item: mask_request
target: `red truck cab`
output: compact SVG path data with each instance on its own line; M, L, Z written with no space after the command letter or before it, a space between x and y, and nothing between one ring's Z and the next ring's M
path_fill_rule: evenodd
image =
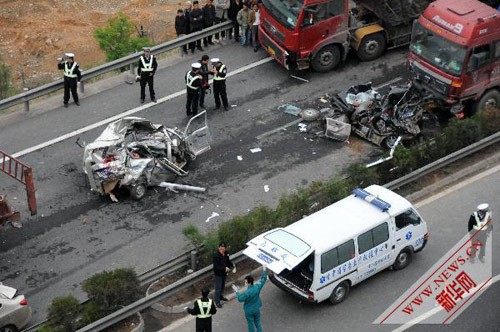
M438 0L430 4L413 26L409 57L413 80L416 86L433 94L436 101L458 117L462 117L467 113L471 114L486 107L500 108L500 12L493 8L477 0Z
M321 72L329 71L338 65L341 60L346 58L349 47L349 5L348 0L263 0L263 5L260 12L259 41L269 54L287 69L304 69L310 66L315 70Z

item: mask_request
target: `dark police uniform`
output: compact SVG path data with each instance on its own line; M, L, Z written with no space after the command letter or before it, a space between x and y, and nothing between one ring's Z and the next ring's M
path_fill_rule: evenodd
M187 91L186 114L187 116L196 115L198 111L198 105L200 93L202 82L202 77L199 72L201 65L198 63L192 63L192 69L186 73L185 79Z
M138 75L140 79L141 96L140 96L142 104L145 99L145 87L147 83L149 87L150 98L154 102L156 102L154 87L154 75L157 69L158 64L155 57L151 53L147 57L144 53L140 58L138 64ZM149 51L149 48L144 48L144 51Z
M65 107L67 108L70 96L70 90L75 104L79 106L79 99L77 91L77 84L81 79L81 72L78 63L73 61L74 62L66 61L62 61L58 63L58 69L63 70L64 74L64 91L63 102ZM73 60L73 56L69 56L65 56Z
M189 308L187 309L188 313L192 315L196 315L196 332L212 332L212 317L217 311L213 300L207 297L203 297L194 302L194 309Z
M216 109L219 109L221 105L221 99L225 110L227 111L229 106L227 97L226 86L226 81L227 69L225 65L217 59L219 61L215 61L212 58L212 62L220 63L220 66L215 66L216 73L214 73L213 82L214 95L216 107Z

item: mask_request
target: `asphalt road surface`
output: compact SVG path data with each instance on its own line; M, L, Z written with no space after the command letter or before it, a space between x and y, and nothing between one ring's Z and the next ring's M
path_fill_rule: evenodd
M263 306L260 312L264 331L302 331L313 332L346 331L434 331L498 331L500 324L500 302L497 298L500 294L500 282L495 283L482 294L459 316L450 325L421 325L407 326L403 329L396 325L376 325L371 323L378 317L461 239L467 231L468 218L479 202L489 202L494 212L500 210L500 164L496 167L466 180L442 192L416 203L417 208L427 222L431 237L429 243L423 251L415 255L412 262L406 269L399 271L386 270L353 287L347 299L341 304L333 306L328 303L314 304L302 303L290 294L283 292L268 280L261 293ZM233 299L217 312L213 319L213 331L246 331L246 323L241 304ZM500 275L500 258L498 254L500 247L499 231L495 224L492 237L493 267L493 277ZM163 329L162 332L171 331L184 332L196 330L193 316L188 316Z
M62 93L32 106L32 112L10 114L0 117L0 149L12 154L19 153L23 162L33 167L38 205L38 216L29 217L23 187L4 174L0 174L0 193L6 193L13 204L23 214L24 226L20 229L5 228L0 233L0 280L26 294L34 310L33 323L44 319L49 302L55 297L72 294L83 300L80 283L95 273L120 267L134 267L140 274L184 252L188 244L180 233L184 227L193 223L203 230L213 229L220 223L262 204L274 205L283 194L339 173L354 160L373 161L380 150L372 145L353 137L349 144L325 139L311 139L299 132L297 126L283 127L298 118L277 110L280 105L290 103L302 107L325 107L319 100L324 94L369 81L376 86L406 76L405 50L391 51L378 61L362 63L353 58L336 71L325 74L306 72L301 74L308 82L290 77L285 70L272 61L254 64L266 57L262 51L256 53L233 43L227 46L208 49L210 57L219 57L228 65L229 72L244 69L227 80L230 105L236 105L228 112L211 110L214 105L212 95L207 96L209 125L213 138L212 149L190 165L190 174L177 182L208 188L206 193L174 193L151 187L146 198L137 202L121 196L118 204L92 193L86 185L81 166L83 150L75 144L76 138L90 143L101 133L108 119L126 114L145 117L156 123L183 128L186 124L183 76L192 62L201 57L175 57L161 60L155 83L158 102L139 107L139 85L126 85L121 76L86 86L86 94L81 96L81 106L62 107ZM206 222L214 211L221 216ZM262 148L260 153L251 153L250 148Z

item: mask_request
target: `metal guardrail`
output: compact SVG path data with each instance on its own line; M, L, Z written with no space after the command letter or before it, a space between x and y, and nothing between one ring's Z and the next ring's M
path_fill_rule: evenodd
M163 53L180 47L186 44L217 33L228 30L232 25L232 21L227 21L202 30L202 31L179 37L175 39L151 48L151 53L155 55ZM25 111L29 111L29 103L30 101L63 88L63 78L53 82L5 99L0 100L0 110L8 108L23 103ZM81 93L84 91L84 82L106 73L126 66L130 66L130 70L133 71L133 65L138 62L138 58L141 52L137 52L127 56L82 72L82 78L80 86Z
M213 265L210 265L183 278L166 287L139 300L113 313L78 330L76 332L100 331L114 324L119 322L133 314L149 307L163 299L173 295L182 290L193 285L209 276L213 274ZM231 256L231 260L236 263L237 263L244 259L243 250Z
M471 154L479 151L493 144L500 142L500 131L494 134L455 152L449 155L439 159L402 177L385 184L384 187L393 190L415 181L424 176L445 166Z
M180 291L197 283L212 274L212 265L210 265L152 294L142 299L123 308L118 311L82 328L77 332L96 331L100 331L128 317L133 314L149 307L155 303ZM497 133L458 151L440 159L413 172L403 177L389 183L384 186L390 189L395 189L419 179L423 176L429 173L478 151L496 143L500 142L500 132ZM242 251L230 256L235 263L246 259ZM173 265L171 269L175 270Z
M148 285L154 281L159 279L164 276L172 273L178 270L186 267L195 268L193 260L196 254L203 247L199 247L197 251L189 251L182 254L168 261L149 270L138 276L141 286ZM27 328L22 330L22 332L34 332L44 324L45 324L50 320L46 319ZM85 304L89 300L87 299L80 303L80 305Z

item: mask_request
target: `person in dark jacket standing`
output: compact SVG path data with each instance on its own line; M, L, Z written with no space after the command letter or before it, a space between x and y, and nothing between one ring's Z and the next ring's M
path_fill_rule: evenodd
M214 299L215 303L218 308L222 308L220 301L228 301L228 299L223 296L223 292L225 287L226 276L234 267L233 263L232 263L226 250L226 243L222 241L219 245L218 249L213 258L213 268L215 279L215 290Z
M63 101L64 107L68 107L68 104L70 96L70 90L74 101L77 106L79 106L79 97L77 91L77 82L81 82L81 72L78 63L74 61L74 53L66 53L64 58L58 58L58 69L63 70L64 76L64 92Z
M260 318L260 308L262 307L262 303L260 297L260 293L267 279L266 266L263 266L263 268L260 281L256 284L254 284L254 279L251 275L245 276L245 283L247 288L244 292L240 292L238 288L234 285L232 286L236 293L236 297L239 302L244 302L244 311L246 319L247 319L248 331L253 331L262 332L262 328Z
M214 58L210 60L214 64L214 68L212 70L212 74L214 75L213 80L213 88L215 103L215 109L219 109L221 105L221 99L225 110L228 111L229 107L227 96L226 88L226 84L227 68L218 58Z
M206 0L206 4L203 8L204 26L204 28L207 28L213 26L215 21L215 16L216 14L215 7L213 4L213 0ZM207 37L204 37L203 42L204 46L208 48L208 45L214 45L212 41L212 37L211 35Z
M187 1L185 2L184 17L184 34L188 35L191 31L190 18L190 14L192 9L192 5L191 1ZM184 46L183 47L184 53L187 54L187 45L186 45ZM189 45L190 49L191 47L191 42Z
M206 92L209 88L209 76L211 72L209 68L209 56L205 54L206 55L203 55L200 62L201 66L200 71L201 69L202 82L200 90L200 93L199 104L202 109L206 108L204 104Z
M199 2L197 0L193 1L193 8L190 13L190 23L191 33L200 31L203 29L204 21L203 12L199 5ZM198 50L203 51L202 47L201 46L201 40L198 40L195 42L190 43L190 48L192 53L194 53L195 44Z
M187 307L185 310L190 314L196 316L196 332L212 332L212 317L217 311L213 300L208 298L209 292L209 288L203 288L201 293L202 297L196 300L192 309Z
M185 34L185 18L184 13L182 9L178 9L177 12L175 19L175 28L177 37L181 37L180 36ZM182 49L184 54L187 54L187 46L183 44Z
M236 43L240 41L240 31L239 24L237 20L237 16L239 11L243 8L243 4L242 0L231 0L230 5L228 12L228 16L231 21L232 21L233 25L235 39Z
M201 64L197 62L192 64L191 70L186 73L185 79L187 90L187 94L186 113L187 117L196 115L198 110L198 106L200 90L201 89L202 77L200 74Z
M148 47L143 47L143 54L140 58L138 64L138 78L140 81L140 93L141 103L144 103L145 99L145 89L147 83L148 84L151 101L156 102L154 87L154 76L158 65L155 57L151 53L151 49Z

